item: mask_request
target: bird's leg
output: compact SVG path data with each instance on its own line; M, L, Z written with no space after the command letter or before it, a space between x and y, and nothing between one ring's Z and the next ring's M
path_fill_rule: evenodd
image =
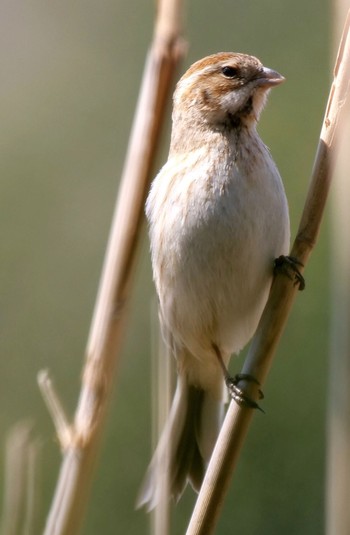
M244 406L249 408L258 409L263 412L264 412L262 408L258 405L258 403L245 394L243 390L238 386L240 381L245 381L252 382L258 385L260 385L256 378L249 374L237 374L233 377L231 377L224 362L222 358L221 352L218 346L214 343L212 343L212 346L216 355L221 368L223 372L225 383L228 389L231 398L235 400L240 406ZM263 393L259 388L259 399L262 399L264 397Z
M305 280L298 267L298 266L303 267L303 265L296 257L282 255L274 260L274 274L281 273L287 276L291 280L294 282L294 286L299 285L299 289L300 291L304 290L305 286Z

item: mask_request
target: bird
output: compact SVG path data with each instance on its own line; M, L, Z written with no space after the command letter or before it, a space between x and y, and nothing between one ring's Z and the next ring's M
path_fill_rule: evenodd
M266 67L256 57L242 53L220 52L193 63L177 83L173 98L172 127L168 159L152 183L146 202L146 215L148 220L153 277L159 302L159 319L164 342L176 360L177 384L168 419L140 489L136 505L151 510L160 502L164 490L158 483L158 473L166 477L168 497L177 502L189 481L195 491L199 490L223 420L225 392L225 373L231 356L240 352L254 334L268 297L272 282L274 259L288 253L290 238L289 209L282 180L270 153L257 132L257 124L270 89L284 82L284 77L274 70Z

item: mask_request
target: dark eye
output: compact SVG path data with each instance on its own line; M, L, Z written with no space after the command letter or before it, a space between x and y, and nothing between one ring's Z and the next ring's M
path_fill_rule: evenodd
M222 67L222 73L225 77L230 78L234 78L238 76L238 69L234 67L230 66L226 66Z

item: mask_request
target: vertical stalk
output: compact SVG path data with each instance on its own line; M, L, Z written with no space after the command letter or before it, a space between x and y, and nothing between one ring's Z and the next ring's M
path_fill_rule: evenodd
M160 128L174 73L183 50L180 34L182 0L159 0L153 42L147 58L142 85L118 197L88 341L81 390L73 424L70 429L70 442L61 445L64 454L55 493L45 528L44 535L77 535L80 530L90 491L97 454L116 367L125 330L126 306L130 293L139 232L142 224L144 200L147 192L155 151L158 144Z
M331 338L329 376L327 435L327 466L326 489L326 535L347 535L350 531L350 510L349 506L350 486L350 337L349 329L350 317L350 243L348 234L350 226L349 202L350 198L350 157L349 150L350 128L350 111L348 106L344 115L344 122L339 151L339 161L336 167L336 180L332 203L331 278L332 298L331 315ZM336 24L334 30L335 35L340 35L342 21L349 6L349 1L337 0L333 6Z

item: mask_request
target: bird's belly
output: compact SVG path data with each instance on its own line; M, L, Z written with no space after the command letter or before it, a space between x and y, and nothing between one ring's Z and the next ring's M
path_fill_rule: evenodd
M272 279L273 261L275 257L287 252L289 237L288 212L283 190L266 192L266 186L257 192L243 184L240 192L237 186L210 200L198 191L182 217L168 217L159 262L162 273L155 274L160 303L162 320L166 329L170 331L176 344L183 345L199 358L210 351L214 342L227 354L238 352L247 342L254 332L267 299Z

